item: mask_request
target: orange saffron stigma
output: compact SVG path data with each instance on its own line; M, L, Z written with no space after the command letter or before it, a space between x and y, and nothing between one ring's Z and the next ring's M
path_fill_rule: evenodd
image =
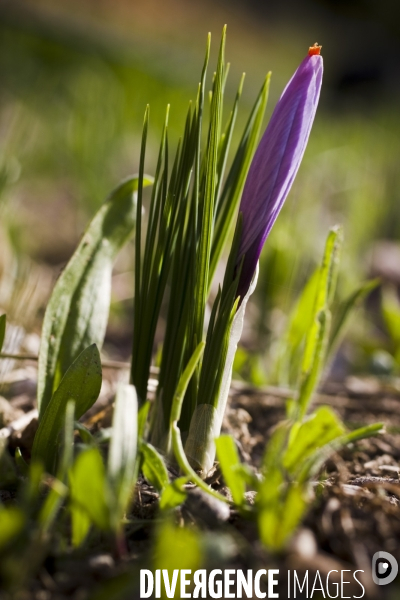
M316 55L320 55L320 52L322 48L323 47L316 42L313 46L309 47L308 54L310 56Z

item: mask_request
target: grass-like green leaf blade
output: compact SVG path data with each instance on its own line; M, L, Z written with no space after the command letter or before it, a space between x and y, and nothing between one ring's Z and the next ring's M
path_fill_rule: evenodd
M329 457L329 456L338 451L345 446L370 437L374 437L384 432L384 427L383 423L377 423L365 426L340 436L327 443L313 452L303 465L300 473L298 476L299 481L303 482L317 475L323 465Z
M339 260L343 237L342 230L339 226L335 226L330 231L327 238L322 264L319 271L319 276L314 305L314 318L307 335L301 368L300 388L297 409L297 417L302 417L306 413L314 391L319 381L325 359L330 330L331 314L330 309L335 291L339 264Z
M309 329L302 365L302 372L305 374L310 371L313 363L316 347L318 343L318 335L316 331L320 326L320 312L329 307L334 291L337 275L339 255L342 239L342 232L339 227L335 227L330 230L326 243L322 264L319 273L319 277L314 304L314 316L313 323Z
M224 479L232 494L233 500L236 505L240 506L244 503L245 483L242 473L241 466L237 449L233 439L230 435L222 435L215 440L217 455Z
M313 352L308 371L303 371L298 401L299 413L302 418L305 415L310 404L314 392L319 382L324 364L331 321L331 312L326 308L319 312L315 321L315 325L310 330L307 340L307 345L312 346Z
M162 457L152 445L145 442L144 441L140 447L143 459L142 468L143 474L146 478L148 482L160 492L169 484L169 478L167 468Z
M143 474L150 484L160 492L168 485L169 481L168 471L167 470L163 459L154 447L150 444L143 442L141 446L141 451L143 459L142 468Z
M0 316L0 352L1 352L4 342L5 337L6 325L6 315L4 314Z
M221 44L213 92L211 110L208 148L205 170L205 186L202 213L202 226L199 240L196 289L197 293L195 303L195 330L198 335L198 340L201 340L203 331L204 307L208 293L209 264L211 249L215 195L217 183L218 143L220 132L222 108L222 92L223 66L225 42L225 29L222 35Z
M15 451L15 457L14 455L16 465L19 472L19 473L25 477L29 477L29 466L23 457L21 451L19 447L17 447Z
M219 201L217 211L211 258L210 273L210 281L215 273L217 265L222 253L232 227L233 219L238 205L245 181L258 141L265 112L268 99L270 81L271 73L268 73L254 105L245 128L231 167L222 191Z

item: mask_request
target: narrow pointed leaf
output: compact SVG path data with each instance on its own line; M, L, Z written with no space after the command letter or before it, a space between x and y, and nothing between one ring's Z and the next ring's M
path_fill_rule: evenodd
M218 206L216 224L213 239L212 252L210 270L210 281L213 276L230 232L250 165L257 145L268 99L271 72L267 76L255 103L245 128L237 151L223 188Z
M318 475L318 473L328 458L335 452L337 452L342 448L347 445L370 437L374 437L385 432L383 423L376 423L374 424L359 428L351 432L342 435L336 438L319 448L306 460L298 477L300 482L304 482Z
M141 446L141 451L143 459L142 468L143 474L150 484L160 492L168 485L169 481L168 471L167 470L164 461L161 456L151 444L143 442Z
M211 109L209 141L206 158L206 166L204 187L204 198L202 199L200 236L197 253L195 303L194 304L193 331L196 345L203 339L204 313L208 295L210 259L214 218L215 195L217 182L218 145L221 125L222 97L223 71L225 40L225 28L222 37Z
M340 251L343 239L341 228L336 226L331 229L328 235L322 263L320 269L314 304L314 315L312 323L308 330L302 362L301 369L299 398L297 403L298 417L302 417L306 412L315 389L318 384L325 362L326 352L330 330L331 317L330 308L335 290L339 263ZM291 405L292 410L295 405Z
M224 479L232 494L233 500L236 505L240 506L244 503L245 483L237 449L237 448L232 437L228 435L222 435L215 441L217 453L217 456Z

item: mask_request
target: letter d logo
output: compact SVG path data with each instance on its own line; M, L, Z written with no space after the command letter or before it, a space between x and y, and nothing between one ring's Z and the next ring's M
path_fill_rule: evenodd
M398 573L398 564L395 558L389 553L382 551L378 551L380 552L375 553L372 560L372 573L373 581L378 585L386 585L394 581Z

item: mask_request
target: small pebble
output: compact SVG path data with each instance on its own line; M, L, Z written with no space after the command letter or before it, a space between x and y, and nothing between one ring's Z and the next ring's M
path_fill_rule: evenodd
M290 546L290 549L297 554L301 555L305 559L309 559L313 558L316 554L318 549L316 540L314 534L311 530L306 528L302 528L293 539Z
M215 498L198 488L189 491L185 504L185 508L197 519L197 518L205 524L211 527L215 527L229 519L230 515L230 508L228 504Z
M101 555L94 556L89 559L89 566L91 570L97 571L101 571L104 569L110 569L114 567L114 561L111 555L107 554L99 554Z

